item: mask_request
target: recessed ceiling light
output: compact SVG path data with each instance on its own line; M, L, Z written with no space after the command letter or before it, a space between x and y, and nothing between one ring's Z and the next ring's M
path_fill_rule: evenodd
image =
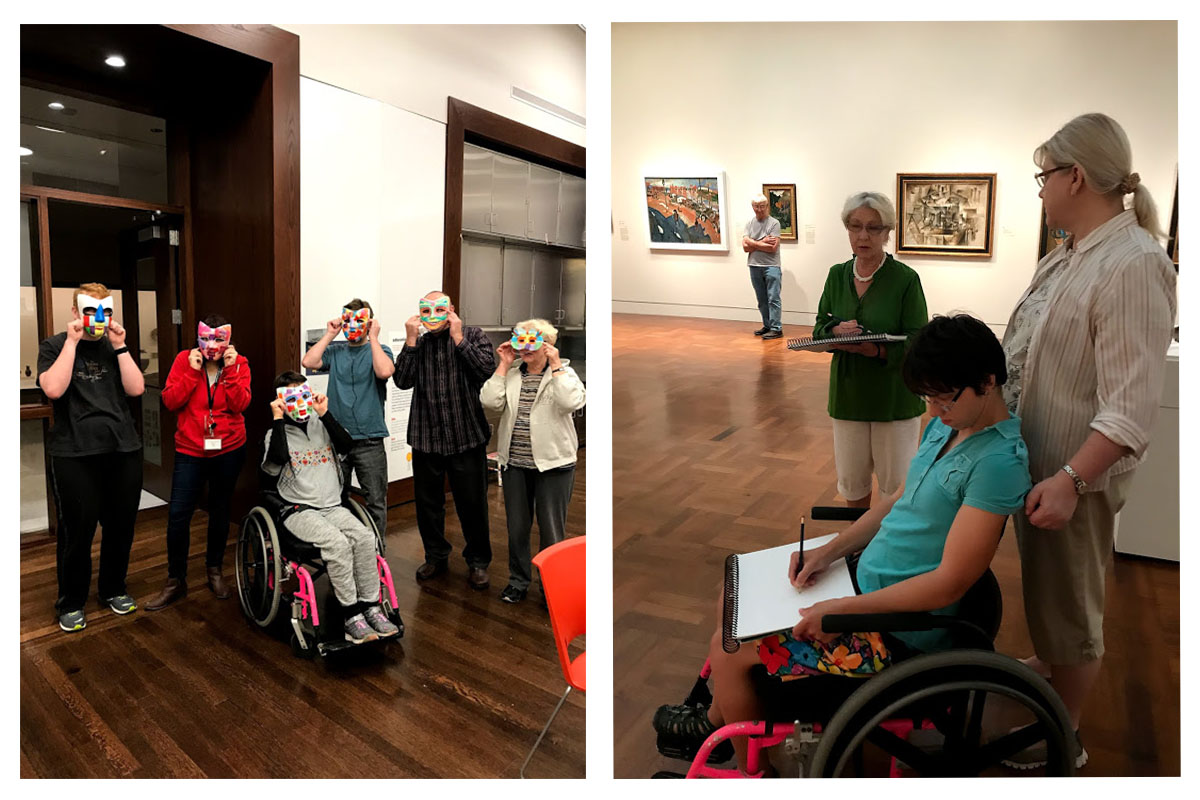
M107 154L107 149L101 149L98 153L102 156Z
M39 125L35 127L41 130L57 133L65 133L61 130Z
M65 108L64 104L57 102L52 102L48 104L48 107L53 110L59 111Z
M125 60L120 55L112 55L106 58L105 63L112 67L119 68L123 68L126 64Z
M22 146L20 148L20 156L22 157L29 156L33 155L33 151L29 148Z

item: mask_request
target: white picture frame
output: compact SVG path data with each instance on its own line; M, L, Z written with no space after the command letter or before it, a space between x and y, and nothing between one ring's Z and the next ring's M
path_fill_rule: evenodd
M648 245L653 250L692 251L729 251L728 208L724 170L672 171L646 171L642 180L642 189L646 207L646 229Z

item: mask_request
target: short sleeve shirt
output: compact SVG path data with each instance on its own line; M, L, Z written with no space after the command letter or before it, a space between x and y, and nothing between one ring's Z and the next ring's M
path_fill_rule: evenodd
M77 345L70 383L62 396L53 401L54 423L49 432L46 444L47 453L56 457L79 457L118 452L132 452L141 448L141 442L121 380L118 357L107 337L95 341L81 340ZM67 336L65 332L43 340L39 347L37 372L39 384L41 375L52 367L64 348Z
M347 341L331 342L322 355L323 365L329 369L328 397L331 411L353 439L383 438L389 435L384 412L386 397L387 380L375 377L370 343L352 347ZM380 344L389 361L395 361L389 346Z
M754 240L760 240L769 236L779 236L781 228L778 220L768 214L767 219L760 221L755 216L746 224L745 235ZM777 267L781 266L780 252L776 250L773 254L759 250L753 250L748 257L748 266L766 267L773 266Z
M1031 486L1026 447L1020 433L1020 419L1010 414L1009 418L976 433L954 447L941 458L936 458L954 431L935 417L926 427L917 454L911 462L902 498L896 502L858 562L857 581L864 594L934 570L940 565L948 533L962 505L1004 516L1020 511ZM902 632L893 634L913 648L927 652L949 647L949 636L944 631ZM958 603L954 603L933 613L954 614Z

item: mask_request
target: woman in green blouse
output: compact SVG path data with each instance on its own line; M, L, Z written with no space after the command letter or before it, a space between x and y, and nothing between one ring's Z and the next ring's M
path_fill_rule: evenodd
M880 494L889 495L897 490L917 449L924 403L906 388L899 374L907 343L897 342L835 345L830 374L828 411L833 420L834 451L839 492L851 507L870 507L873 473L878 477ZM831 268L819 303L814 338L872 333L912 335L928 321L927 306L918 274L883 251L896 222L895 208L885 195L864 191L847 198L842 215L854 257Z

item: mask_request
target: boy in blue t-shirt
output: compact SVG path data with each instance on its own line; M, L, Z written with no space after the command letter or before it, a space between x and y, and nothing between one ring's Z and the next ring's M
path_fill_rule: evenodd
M395 370L391 349L380 342L381 327L369 302L356 298L345 304L340 315L329 321L324 335L304 356L301 363L306 369L329 369L328 391L329 407L352 438L354 444L342 461L344 485L349 487L352 471L356 473L370 512L382 536L386 531L388 477L385 442L389 434L384 413L387 382ZM345 334L345 341L333 342L340 332Z

